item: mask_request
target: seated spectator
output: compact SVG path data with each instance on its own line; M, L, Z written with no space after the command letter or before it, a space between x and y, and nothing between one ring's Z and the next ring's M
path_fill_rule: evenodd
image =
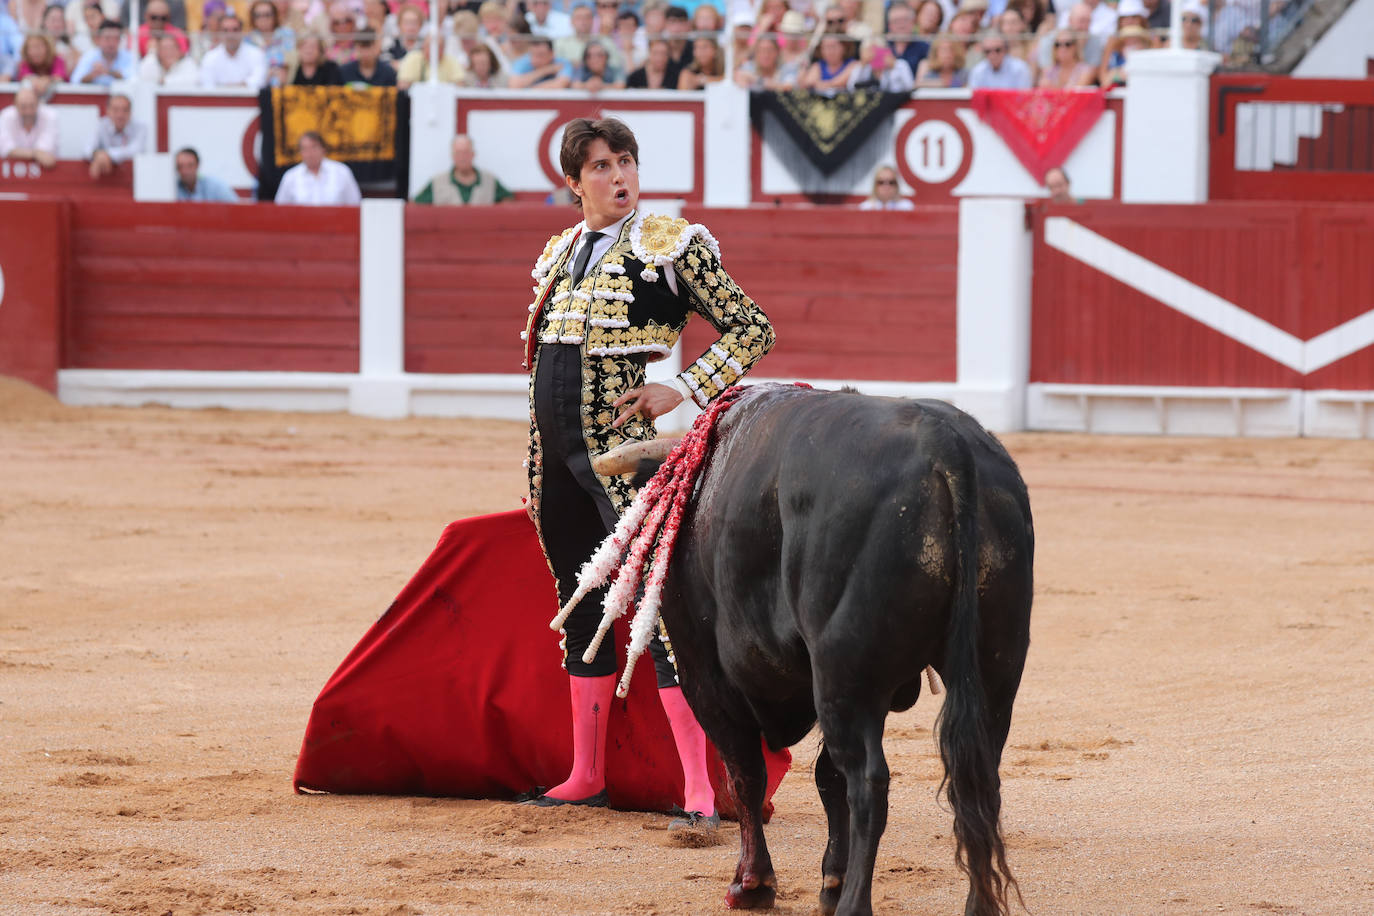
M140 58L148 53L151 42L164 33L173 35L177 40L184 53L189 52L190 44L185 32L172 23L171 5L165 0L148 0L144 10L144 23L138 30L138 54Z
M1167 31L1171 26L1171 0L1142 0L1148 15L1146 25L1153 31Z
M914 205L910 199L901 196L897 172L893 167L885 165L879 167L874 174L873 185L871 195L859 205L860 210L886 210L909 211L914 209Z
M425 24L425 14L421 7L413 3L407 3L402 5L396 15L398 36L387 49L385 55L391 62L400 62L410 53L423 47L421 35Z
M13 104L0 112L0 159L32 160L45 168L56 164L59 139L58 116L49 106L42 104L36 91L30 87L24 86L15 93Z
M76 54L76 60L70 63L72 72L82 56L94 47L100 24L106 19L101 0L82 0L80 11L73 18L73 12L69 6L67 13L68 26L73 48ZM4 48L4 41L0 38L0 49ZM0 24L4 17L0 14Z
M343 84L342 72L340 66L326 56L326 41L316 33L307 32L298 39L295 66L290 78L282 82L292 85L337 86Z
M596 0L595 8L597 12L593 32L593 36L607 49L609 57L609 66L623 75L630 69L629 65L632 60L632 36L629 53L623 50L617 42L617 18L620 8L618 0Z
M475 148L469 136L460 134L453 139L451 146L452 169L437 174L414 198L414 203L441 205L490 205L514 199L514 195L494 176L475 167Z
M681 6L673 5L666 8L662 32L669 41L670 54L674 63L683 72L691 63L694 49L690 36L691 24L688 12Z
M192 56L199 62L210 51L221 44L220 27L224 18L230 12L224 0L206 0L203 6L201 29L196 33Z
M329 35L328 58L342 65L355 59L353 40L357 31L357 15L349 0L335 0L329 7Z
M407 89L415 83L427 81L429 77L432 53L437 52L439 56L438 78L441 82L459 84L463 81L466 72L460 60L446 51L442 35L431 36L418 48L408 53L397 69L397 88Z
M1057 30L1050 30L1040 42L1036 57L1036 62L1042 71L1055 63L1056 57L1054 43L1059 30L1066 30L1079 40L1079 53L1083 61L1097 67L1103 53L1105 45L1104 39L1091 32L1093 17L1093 9L1085 3L1076 3L1062 18Z
M895 0L888 8L887 19L887 48L899 59L905 61L913 78L920 63L929 52L929 45L919 37L917 30L916 13L904 0Z
M567 13L553 9L551 0L526 0L528 11L525 15L531 34L555 40L572 34L573 30L570 17Z
M809 34L803 14L795 10L790 10L782 17L779 40L781 67L785 70L796 70L798 80L811 64L809 44Z
M44 11L41 30L53 41L55 52L62 60L66 70L69 74L79 59L79 54L72 43L70 31L63 8L59 3L52 3Z
M738 67L738 63L748 58L754 39L753 31L755 22L754 16L749 13L737 13L731 17L729 36L729 40L733 47L733 59Z
M724 22L722 14L715 6L708 2L702 2L693 11L691 21L693 31L699 34L704 33L720 34L724 27Z
M469 67L460 84L469 88L507 88L507 77L501 70L500 62L493 50L485 44L480 44L469 53Z
M692 90L703 89L709 83L720 81L724 76L724 61L717 42L714 38L706 37L694 38L692 61L680 74L677 88L681 90Z
M777 91L787 91L795 88L801 72L797 65L783 63L779 44L773 37L765 36L756 40L749 58L741 63L735 73L735 82L742 87L754 91L766 90Z
M340 70L342 84L360 87L393 87L397 85L397 72L390 64L380 60L382 46L380 37L372 33L359 33L354 43L357 53L357 59L346 64Z
M24 40L20 52L18 66L15 76L18 81L25 82L36 90L42 98L47 98L54 89L56 84L67 81L69 76L64 59L58 54L52 38L40 32L32 32Z
M1059 30L1054 40L1054 64L1043 70L1038 84L1039 88L1048 88L1059 89L1091 86L1096 82L1097 70L1082 60L1080 52L1081 40L1067 30Z
M987 0L965 0L950 20L948 33L962 42L966 68L970 70L983 58L978 41L978 36L982 28L981 23L987 12Z
M676 64L672 61L669 42L663 39L651 40L648 46L648 55L644 65L633 72L627 78L626 87L633 89L673 89L677 87L680 74Z
M528 50L528 41L532 34L528 23L523 16L516 14L509 19L505 39L497 45L497 49L503 57L503 67L509 75L511 63L524 56Z
M113 172L117 165L129 161L147 149L147 131L144 125L131 121L132 107L130 97L113 92L108 98L105 116L98 121L96 132L86 149L90 178L97 180Z
M199 85L199 67L192 58L183 55L175 36L165 34L157 39L152 48L140 63L138 71L139 80L157 85L169 87L191 88Z
M619 56L626 71L630 71L641 65L647 57L647 43L640 44L643 36L640 16L631 8L625 7L620 9L616 16L614 33L612 39L614 50L613 57Z
M961 88L967 85L967 75L963 43L949 37L941 37L934 42L931 52L922 62L916 75L915 85L919 88Z
M197 151L187 146L175 154L175 167L177 176L176 197L178 201L237 203L241 200L225 183L211 176L200 174L199 169L200 161Z
M1125 85L1126 81L1125 65L1131 54L1138 50L1154 47L1153 37L1147 29L1139 25L1129 25L1122 29L1108 46L1104 56L1104 65L1099 74L1098 81L1100 86L1108 89Z
M275 204L288 204L324 206L341 205L358 205L361 200L361 193L351 170L344 164L327 158L327 148L323 139L318 133L312 131L302 135L299 144L301 163L287 170L283 176L275 197Z
M588 42L592 38L594 23L594 12L590 4L582 0L573 6L570 15L571 33L554 39L553 47L555 57L569 61L581 61Z
M919 37L929 42L939 35L944 22L945 14L944 8L938 0L922 0L916 10L916 32Z
M1119 0L1116 10L1117 16L1117 31L1132 25L1139 26L1148 30L1148 21L1149 13L1142 0Z
M984 59L971 69L968 79L968 87L976 89L1029 89L1032 85L1030 68L1025 62L1008 54L1008 42L999 34L983 39L981 47Z
M1063 203L1074 204L1081 203L1081 200L1072 196L1069 177L1063 168L1055 167L1045 172L1045 183L1049 196L1049 200L1055 203Z
M262 88L267 82L267 58L261 50L243 40L243 24L236 14L231 13L223 17L221 24L221 44L206 54L200 63L200 84L204 88L244 87L255 90Z
M1019 9L1008 7L996 19L995 33L1005 38L1008 44L1008 55L1016 58L1028 64L1032 64L1034 52L1027 34L1027 24Z
M384 50L388 48L398 33L395 16L392 11L389 0L363 0L362 6L363 26L364 30L378 35L383 44Z
M914 72L905 59L897 55L886 45L874 44L861 56L859 66L852 70L847 88L851 90L874 87L884 92L897 93L908 93L914 88Z
M452 39L449 43L449 50L457 56L466 70L468 66L469 56L474 49L483 43L480 32L479 18L470 9L460 9L450 18L450 31Z
M853 50L853 43L834 36L827 34L820 42L815 60L804 74L799 83L800 88L818 90L847 89L851 75L859 66L859 62Z
M753 25L750 43L751 47L760 38L766 35L776 37L776 33L781 32L783 19L790 10L789 0L763 0L757 6L757 13Z
M1080 4L1086 8L1087 14L1085 31L1089 32L1106 42L1117 30L1117 13L1115 7L1101 0L1080 0ZM1069 20L1073 18L1074 6L1065 11L1059 12L1057 24L1059 28L1070 27L1079 32Z
M117 21L108 19L102 21L99 27L94 47L83 55L71 77L71 83L90 84L108 86L115 81L133 78L137 70L137 63L130 51L122 47L123 28Z
M611 68L609 51L598 39L587 42L584 52L581 65L576 72L572 88L595 92L606 89L623 89L625 84L624 78L620 72Z
M250 31L244 40L261 50L266 58L269 75L273 73L278 81L275 85L281 85L280 76L285 72L288 58L295 50L296 36L293 30L282 25L276 5L272 0L255 0L250 7L249 16Z
M1209 50L1206 45L1205 32L1207 10L1205 6L1196 0L1191 0L1183 6L1181 13L1181 48L1189 50Z
M542 90L567 88L572 83L573 69L571 64L554 56L551 39L535 35L528 41L529 49L526 55L512 62L509 83L510 88L519 89L537 87Z

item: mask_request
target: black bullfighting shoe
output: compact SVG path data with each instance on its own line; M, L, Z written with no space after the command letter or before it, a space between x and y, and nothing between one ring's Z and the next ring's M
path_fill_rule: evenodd
M714 831L720 827L721 820L718 812L714 812L708 816L696 811L688 812L675 805L670 814L677 815L670 823L668 828L669 832L686 830L707 831Z
M540 807L574 806L595 807L608 807L608 797L607 790L603 788L600 792L582 799L568 800L552 797L538 790L534 797L520 800L522 804Z

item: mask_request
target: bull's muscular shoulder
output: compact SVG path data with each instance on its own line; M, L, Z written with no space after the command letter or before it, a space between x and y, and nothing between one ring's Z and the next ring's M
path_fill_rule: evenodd
M646 214L637 218L631 227L630 238L632 253L650 268L667 266L677 261L692 249L703 247L719 259L719 248L715 239L705 227L680 218L674 218L653 214Z
M573 225L560 233L551 237L537 261L531 276L536 280L542 279L556 264L571 243L578 227Z

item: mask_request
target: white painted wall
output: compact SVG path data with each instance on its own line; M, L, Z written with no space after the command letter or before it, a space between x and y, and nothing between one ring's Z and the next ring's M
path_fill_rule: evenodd
M1342 16L1318 41L1307 53L1292 72L1292 76L1312 78L1339 78L1366 79L1368 60L1374 57L1374 0L1355 0Z

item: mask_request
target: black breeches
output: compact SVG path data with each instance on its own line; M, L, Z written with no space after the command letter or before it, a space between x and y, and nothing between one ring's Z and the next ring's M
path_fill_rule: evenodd
M618 514L592 469L583 436L581 416L582 367L580 348L572 345L544 344L539 348L534 389L534 411L542 450L540 524L541 538L555 576L560 604L566 603L576 589L578 572L618 522ZM615 634L605 638L591 664L581 660L602 618L605 586L586 594L566 620L566 665L569 675L587 677L616 673ZM659 687L677 686L676 670L660 637L649 641Z

